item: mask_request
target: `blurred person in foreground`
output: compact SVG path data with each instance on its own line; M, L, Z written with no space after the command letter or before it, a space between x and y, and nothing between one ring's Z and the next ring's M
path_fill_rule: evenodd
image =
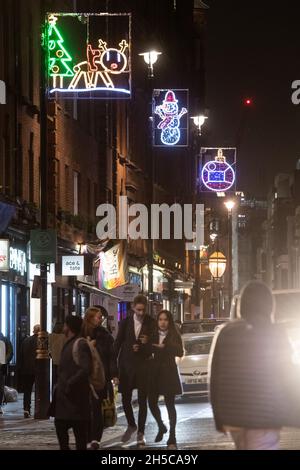
M219 329L214 339L211 352L209 369L210 383L210 398L217 430L231 435L237 450L275 450L279 449L281 427L288 424L288 416L286 403L289 378L292 368L292 351L284 329L279 325L273 323L274 299L271 291L264 283L257 281L251 281L243 287L240 298L239 313L240 319L228 323Z

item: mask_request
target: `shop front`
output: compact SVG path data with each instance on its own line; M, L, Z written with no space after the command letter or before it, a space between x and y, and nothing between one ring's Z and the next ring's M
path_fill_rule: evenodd
M13 346L13 357L9 369L8 383L17 387L17 379L16 375L17 367L20 355L20 346L23 340L30 332L30 314L29 291L27 284L27 271L26 248L25 243L12 242L7 239L7 247L9 256L7 260L7 264L8 270L4 269L3 262L0 273L0 323L1 331L11 342ZM3 261L3 252L0 256ZM1 251L4 249L2 243Z

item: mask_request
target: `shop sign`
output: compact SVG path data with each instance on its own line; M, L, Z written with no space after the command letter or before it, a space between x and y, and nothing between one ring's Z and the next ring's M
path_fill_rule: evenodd
M127 258L125 246L123 243L119 243L107 251L100 253L99 278L99 288L112 289L123 285L127 283L128 276L127 265Z
M0 271L9 271L9 240L0 240Z
M16 271L19 275L24 276L27 270L27 264L26 255L25 251L15 248L10 247L10 269Z
M65 276L83 276L84 274L84 256L63 256L62 259L62 275Z
M56 263L57 253L57 236L56 231L52 229L45 230L41 230L32 230L30 233L31 259L31 263L35 264L50 263Z

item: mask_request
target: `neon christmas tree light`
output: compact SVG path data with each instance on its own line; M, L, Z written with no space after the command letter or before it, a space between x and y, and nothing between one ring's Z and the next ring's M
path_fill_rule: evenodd
M69 62L72 62L72 58L65 48L63 44L64 40L56 25L58 18L54 15L50 15L48 19L48 23L49 27L48 32L49 63L49 73L53 80L53 88L63 88L63 83L64 77L73 77L74 73L69 64ZM59 78L59 87L57 84L57 78Z

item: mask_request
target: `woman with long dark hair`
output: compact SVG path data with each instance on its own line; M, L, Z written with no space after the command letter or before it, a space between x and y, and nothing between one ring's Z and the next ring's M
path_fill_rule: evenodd
M149 391L149 407L158 425L158 433L154 442L160 442L167 431L166 427L162 420L160 409L158 404L159 396L163 394L168 413L170 428L168 442L167 440L168 449L172 450L177 449L176 434L176 427L177 417L175 405L175 395L182 395L182 388L176 361L176 357L182 357L184 353L183 348L182 339L176 328L171 312L167 310L163 310L157 315L156 330L152 338L151 347L153 358L151 364Z

